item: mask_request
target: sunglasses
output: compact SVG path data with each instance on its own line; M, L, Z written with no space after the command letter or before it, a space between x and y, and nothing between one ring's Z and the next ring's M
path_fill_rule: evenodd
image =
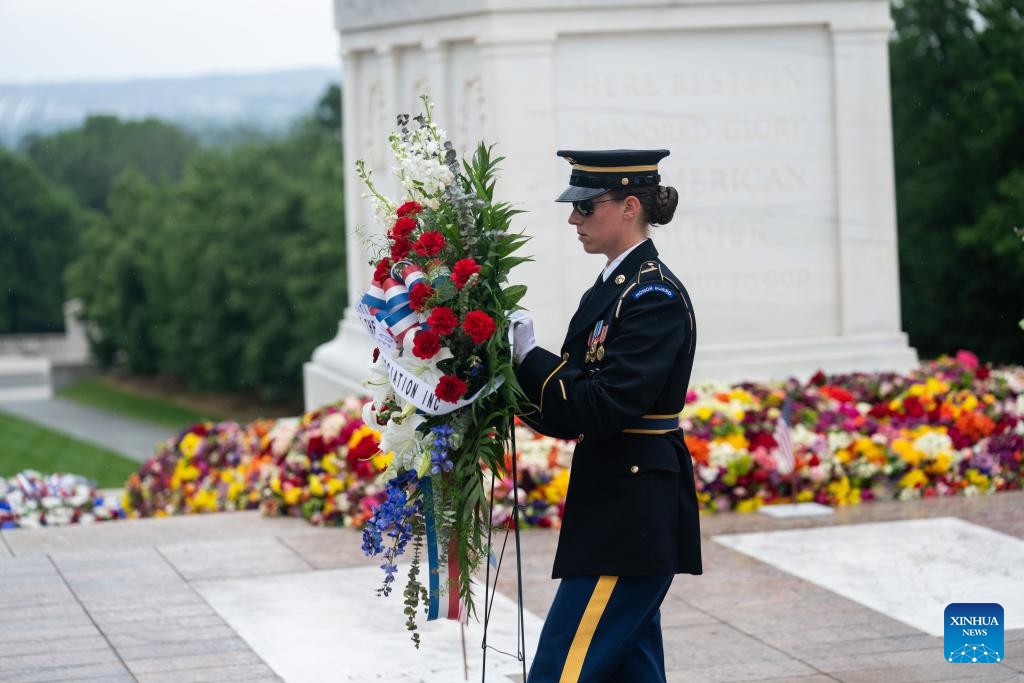
M593 214L595 210L595 205L608 202L617 201L622 201L618 199L611 198L597 201L590 199L572 202L572 207L582 215L580 216L587 217Z

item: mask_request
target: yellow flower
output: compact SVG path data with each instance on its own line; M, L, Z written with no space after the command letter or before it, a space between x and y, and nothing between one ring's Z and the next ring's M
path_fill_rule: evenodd
M734 387L729 392L728 396L731 401L739 401L747 403L753 403L753 397L748 392L743 389L738 387Z
M926 469L927 472L935 474L943 473L948 471L952 462L952 456L947 453L939 453L933 460L927 464Z
M337 474L339 471L339 460L332 452L322 459L321 464L324 470L330 474Z
M797 502L809 502L813 500L814 496L812 492L807 490L803 490L798 493L797 498Z
M722 438L725 442L730 444L735 450L740 451L748 450L749 442L746 438L743 433L734 433Z
M282 488L280 479L276 476L271 478L270 485L271 489L275 494L280 495L282 494Z
M736 511L743 513L752 512L757 510L763 505L763 501L759 498L752 498L739 501L736 506Z
M920 397L926 394L926 386L922 384L914 384L909 388L907 393L911 396Z
M193 432L189 432L181 441L179 445L179 450L184 454L186 458L192 458L203 439Z
M389 466L393 458L393 452L387 453L379 453L371 458L372 464L381 472Z
M292 487L284 493L283 497L286 504L290 506L298 504L303 490L298 487Z
M885 453L884 448L867 437L860 437L854 443L852 447L855 454L868 460L875 463L885 462Z
M368 426L364 424L353 432L347 444L348 448L353 448L364 438L380 438L380 434Z
M977 469L971 468L966 471L966 476L970 484L974 485L979 489L986 490L989 488L990 480L988 476L980 473Z
M915 488L919 486L924 486L928 481L927 475L922 471L918 469L911 469L903 475L899 482L899 485L904 488Z
M860 503L860 490L852 487L850 483L849 478L844 476L840 479L833 482L828 485L829 491L836 503L841 506L850 505L855 505Z
M567 494L569 479L569 471L563 469L555 475L545 488L544 493L547 503L556 504L565 498Z
M192 510L199 512L207 511L212 512L217 510L217 496L214 491L206 489L200 489L193 496L190 503Z
M838 461L843 464L846 464L850 462L852 458L852 454L849 450L845 449L841 449L836 452L835 456Z
M244 484L238 481L235 481L228 486L227 496L230 501L234 502L238 500L241 494L245 490Z
M334 478L328 480L327 485L327 491L330 496L333 496L344 490L345 487L343 482L341 480Z
M708 406L702 406L696 409L697 416L700 420L705 421L709 420L712 416L714 412L712 408Z
M127 513L131 512L133 509L131 503L131 499L127 490L123 490L121 497L121 505L123 510Z
M892 446L892 450L911 466L915 466L920 462L923 457L923 453L915 449L911 440L899 438L893 441Z
M319 497L323 497L325 490L319 477L315 475L310 475L308 478L308 484L312 495Z

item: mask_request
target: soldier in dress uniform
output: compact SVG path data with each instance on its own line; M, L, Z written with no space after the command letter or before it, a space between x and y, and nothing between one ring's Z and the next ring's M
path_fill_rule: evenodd
M689 296L678 278L662 263L649 236L650 226L670 222L679 198L674 188L661 186L657 163L670 153L666 150L608 150L604 151L558 151L572 166L569 187L555 201L572 203L570 220L586 253L603 254L608 261L593 286L584 293L558 354L535 345L532 319L519 313L513 325L518 379L535 409L522 417L540 433L577 441L553 572L561 582L544 626L528 680L532 683L579 681L665 681L659 610L675 573L701 574L699 522L692 462L678 424L692 368L696 339L695 319Z

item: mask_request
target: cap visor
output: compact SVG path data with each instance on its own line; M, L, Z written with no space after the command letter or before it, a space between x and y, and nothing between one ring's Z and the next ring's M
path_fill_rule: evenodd
M591 188L575 186L570 186L554 201L559 202L571 202L580 201L593 198L601 195L609 191L607 188Z

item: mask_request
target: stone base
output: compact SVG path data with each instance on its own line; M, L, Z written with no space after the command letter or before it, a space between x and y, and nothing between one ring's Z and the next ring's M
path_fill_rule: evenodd
M304 394L304 406L307 411L346 397L366 393L361 381L368 377L374 345L351 311L346 309L345 317L339 325L337 337L316 348L310 361L304 364L303 372Z
M0 401L46 400L53 397L51 379L51 361L45 358L27 358L7 356L0 358Z
M729 344L698 344L692 379L697 382L713 380L727 382L766 380L778 380L794 377L805 380L821 369L827 373L892 371L905 372L917 367L919 363L916 350L910 347L905 334L896 333L827 338L787 339Z

